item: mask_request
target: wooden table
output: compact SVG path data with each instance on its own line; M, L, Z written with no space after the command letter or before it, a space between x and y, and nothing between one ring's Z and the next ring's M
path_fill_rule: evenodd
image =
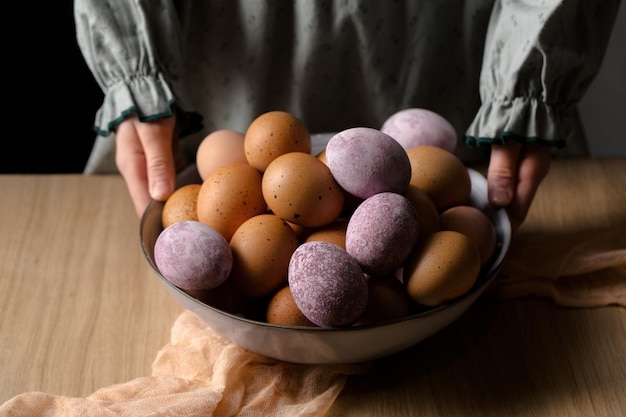
M46 175L2 175L0 183L0 404L18 394L32 390L80 398L109 385L148 375L157 351L169 341L169 329L182 310L157 280L142 255L138 238L139 225L122 179L116 176ZM351 377L331 411L331 416L609 416L623 416L626 411L626 309L617 306L580 309L558 307L543 298L505 299L485 295L459 320L421 344L393 356L379 360L366 376ZM556 160L539 193L519 236L548 231L564 232L626 225L626 158Z

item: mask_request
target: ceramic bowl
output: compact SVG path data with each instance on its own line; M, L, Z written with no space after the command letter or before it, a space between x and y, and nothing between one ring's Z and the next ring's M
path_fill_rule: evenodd
M414 315L374 325L362 325L345 328L323 328L274 325L226 312L198 300L172 284L161 275L155 263L153 248L158 235L162 231L161 216L163 203L153 201L146 210L141 220L140 238L144 256L159 280L176 300L185 308L196 314L221 336L251 351L287 362L312 364L355 363L372 360L396 353L415 345L446 327L462 315L479 297L498 273L509 247L511 238L511 225L504 209L494 210L487 202L487 179L477 171L469 168L472 185L470 203L485 212L495 225L497 237L497 251L489 268L483 273L469 292L453 301ZM201 180L194 165L178 175L179 186ZM325 135L313 135L313 154L323 149L329 137Z

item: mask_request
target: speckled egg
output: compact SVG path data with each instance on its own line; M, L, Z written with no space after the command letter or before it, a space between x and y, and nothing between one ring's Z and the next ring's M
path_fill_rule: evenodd
M165 228L176 222L184 220L198 220L197 211L197 200L201 184L187 184L176 189L165 202L162 211L162 225Z
M261 297L273 294L287 283L287 271L290 258L298 245L298 239L296 234L286 221L273 214L261 214L248 219L237 228L230 241L230 246L233 253L233 266L230 279L234 281L241 292L250 297Z
M294 299L289 286L285 286L277 292L270 300L267 307L266 318L267 322L273 324L291 326L297 326L316 327L316 325L307 318L298 307Z
M292 152L280 156L271 162L265 171L262 180L262 193L269 209L278 216L292 223L307 227L319 227L329 224L338 218L344 207L344 193L325 164L313 155L300 152Z
M495 227L487 215L479 209L475 207L466 205L460 205L445 210L440 216L441 230L453 230L464 234L472 240L478 249L481 259L481 266L486 267L496 251L497 239Z
M198 196L197 206L198 220L212 227L225 237L228 242L237 228L245 221L253 216L265 213L267 209L267 205L263 197L262 188L262 177L258 170L248 164L240 163L235 163L217 168L203 181Z
M425 306L436 306L461 296L471 289L479 275L481 263L478 250L474 244L467 236L455 231L442 230L431 235L417 245L404 266L403 273L403 278L408 294L415 302Z
M282 155L291 152L312 153L312 143L309 131L305 124L293 114L283 111L270 111L260 115L249 125L244 137L244 151L249 164L262 173L273 160Z
M357 322L366 309L368 301L368 289L366 280L362 271L358 264L345 250L331 243L322 241L313 241L301 244L293 254L289 265L288 282L295 301L298 307L307 318L317 325L323 327L340 327L349 326Z
M410 183L426 193L431 199L440 212L450 207L468 203L471 190L471 182L468 170L460 159L456 155L438 147L425 145L411 148L406 151L411 165L411 176Z

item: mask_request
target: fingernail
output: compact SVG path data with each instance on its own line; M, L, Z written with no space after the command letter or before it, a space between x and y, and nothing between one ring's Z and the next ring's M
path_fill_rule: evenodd
M161 201L165 199L169 195L170 189L169 185L165 182L161 181L162 182L156 182L152 187L151 194L152 198L158 201Z
M511 194L509 190L500 188L493 188L490 193L490 199L491 203L497 206L505 206L509 204L511 200Z

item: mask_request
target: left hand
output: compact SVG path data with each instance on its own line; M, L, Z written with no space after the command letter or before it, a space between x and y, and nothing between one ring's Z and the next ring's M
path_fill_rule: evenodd
M174 116L149 122L141 122L134 116L129 116L116 128L116 162L118 169L125 181L137 214L140 219L151 200L164 201L175 191L177 169L182 163L178 146L178 142L174 138L174 133L176 118Z
M524 221L540 184L549 171L551 162L551 147L530 143L521 143L510 139L505 145L492 145L491 154L487 175L488 187L488 197L491 204L496 207L506 207L514 233Z

